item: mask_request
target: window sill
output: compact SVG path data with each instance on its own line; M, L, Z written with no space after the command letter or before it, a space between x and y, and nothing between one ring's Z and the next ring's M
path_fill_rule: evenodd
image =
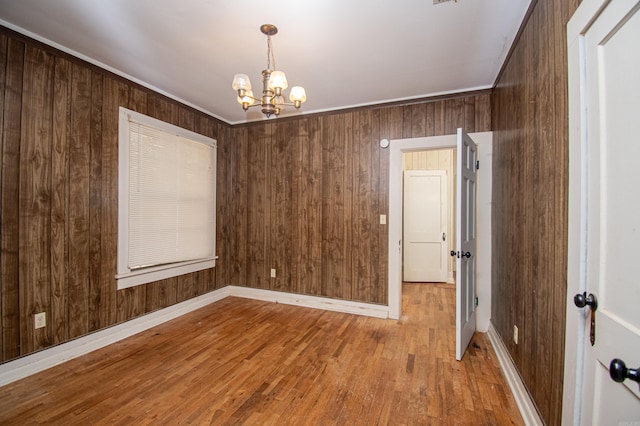
M115 276L117 283L117 289L119 290L149 283L156 281L198 271L215 267L215 260L219 257L215 257L160 266L147 268L123 273Z

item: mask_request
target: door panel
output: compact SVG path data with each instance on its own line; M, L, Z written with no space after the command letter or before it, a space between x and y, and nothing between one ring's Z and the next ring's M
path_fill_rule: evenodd
M640 68L640 12L640 2L624 0L603 1L589 0L583 2L569 26L577 33L576 40L569 45L570 51L579 52L575 62L580 69L579 77L570 79L570 84L579 86L580 123L581 133L574 132L570 144L581 144L577 152L583 159L579 172L581 177L572 178L571 182L581 184L580 195L583 205L580 212L584 236L580 253L584 274L578 274L580 288L595 295L599 303L595 312L585 307L579 325L586 338L578 342L577 361L584 360L583 367L576 372L576 414L573 420L583 424L635 424L640 421L640 392L637 383L627 380L623 385L615 382L608 376L611 359L620 358L631 368L640 368L640 280L635 268L636 246L640 238L640 198L638 192L640 153L640 80L638 72ZM592 329L596 331L593 346L589 338ZM590 319L595 314L595 327Z
M462 129L458 129L457 151L458 155L457 226L457 246L458 250L457 261L456 294L457 299L456 306L456 359L461 360L468 345L475 331L476 325L475 317L476 269L476 176L477 146L474 142Z
M445 171L410 170L404 172L404 240L403 245L404 281L415 282L445 282L447 277L446 236L448 214L447 193L447 180Z

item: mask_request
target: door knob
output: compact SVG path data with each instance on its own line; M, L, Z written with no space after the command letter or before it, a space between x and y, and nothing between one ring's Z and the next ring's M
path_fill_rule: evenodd
M589 293L589 295L585 292L582 294L576 294L574 297L574 303L577 307L582 308L588 305L594 312L597 308L597 300L594 294Z
M629 379L638 383L640 389L640 368L636 369L630 369L626 367L625 362L617 358L612 360L609 368L610 376L615 382L622 383L625 379Z
M454 257L456 256L456 252L453 250L450 251L450 256Z
M461 252L461 257L465 257L469 258L471 257L471 253L468 251L466 252Z

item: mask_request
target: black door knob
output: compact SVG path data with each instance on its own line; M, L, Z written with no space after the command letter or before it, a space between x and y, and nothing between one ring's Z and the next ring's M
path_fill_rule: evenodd
M469 258L471 257L471 253L467 251L468 252L461 252L461 257L465 257Z
M456 252L452 250L450 252L450 256L454 257L456 256Z
M590 306L590 307L594 312L597 308L597 298L593 294L584 292L583 294L576 294L574 297L574 303L577 307L582 308L586 306Z
M620 383L627 379L640 383L640 369L630 369L626 367L625 363L621 360L616 358L611 361L609 370L611 378L616 382Z

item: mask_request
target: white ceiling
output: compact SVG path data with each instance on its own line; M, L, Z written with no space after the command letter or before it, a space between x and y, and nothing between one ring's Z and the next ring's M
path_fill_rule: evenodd
M0 0L0 23L99 65L232 124L263 119L257 108L244 113L230 85L235 73L248 73L256 93L261 85L260 71L266 67L266 37L258 30L261 24L274 23L280 31L272 38L277 67L286 73L290 85L305 86L308 100L302 107L302 113L308 113L492 87L531 0L460 0L434 5L432 0L81 0Z

